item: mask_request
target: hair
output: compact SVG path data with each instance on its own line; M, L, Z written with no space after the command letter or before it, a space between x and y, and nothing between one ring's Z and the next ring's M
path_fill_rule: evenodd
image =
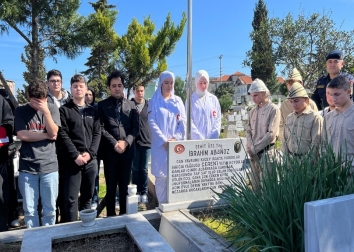
M142 87L143 87L145 91L145 86L141 84L137 84L139 85L135 85L133 86L133 90L134 92L137 88Z
M39 99L46 98L48 93L48 88L45 82L37 78L36 80L30 82L28 87L27 92L29 98L35 98Z
M86 87L87 86L85 77L84 76L79 74L76 74L71 78L70 83L71 87L72 85L72 84L76 82L85 83Z
M62 80L62 75L60 71L55 69L50 70L47 74L47 81L53 76L59 76Z
M124 76L122 72L118 70L113 70L115 71L111 72L107 78L107 83L105 84L109 87L111 83L111 80L115 78L120 78L123 85L124 85Z
M335 88L342 89L346 91L350 89L350 83L347 77L343 75L339 75L331 80L327 86L327 88Z

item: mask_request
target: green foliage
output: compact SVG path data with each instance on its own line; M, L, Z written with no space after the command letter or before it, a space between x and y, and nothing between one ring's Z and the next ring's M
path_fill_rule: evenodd
M90 19L95 21L98 24L95 26L97 37L92 46L90 56L85 64L89 68L81 73L88 76L88 85L94 89L97 101L99 101L106 97L108 91L105 80L110 71L110 59L117 46L118 40L118 36L114 30L114 25L118 11L111 9L116 7L113 5L108 5L106 0L99 0L94 3L90 3L96 12L96 13L90 15Z
M354 51L354 40L352 39L354 35L354 30L350 31L343 31L337 28L331 17L331 12L321 14L315 13L305 17L303 10L297 17L293 17L290 12L284 19L278 18L274 18L269 21L269 32L274 48L274 56L277 65L286 66L282 72L283 76L288 76L289 72L295 67L298 69L302 76L304 85L309 88L314 87L319 76L323 75L326 71L325 64L325 58L329 51L336 49L342 50L347 55L352 55Z
M177 76L175 79L174 89L175 95L179 96L182 100L183 102L186 101L186 93L185 84L181 77Z
M281 83L283 84L279 84L278 93L282 95L287 95L288 93L288 91L285 83Z
M250 35L253 42L252 49L246 53L247 59L242 63L246 66L251 67L251 75L252 79L258 78L264 81L270 89L275 89L276 81L274 83L275 67L273 58L272 43L269 36L268 29L268 13L265 2L263 0L259 0L256 4L256 7L254 12L254 16L252 24L253 30Z
M230 108L233 103L232 98L228 95L223 95L219 100L220 105L221 109L221 111L222 113L227 112L228 108L229 110Z
M18 88L16 91L16 98L18 103L24 105L22 104L26 104L28 101L26 93L27 93L28 85L23 84L23 88L22 90Z
M143 24L139 24L137 20L133 19L126 34L121 36L118 40L118 47L114 54L114 58L111 63L112 68L121 70L125 75L125 88L127 88L127 93L129 94L132 87L139 84L144 86L149 82L157 78L161 72L167 69L166 59L174 50L176 44L182 35L186 21L185 13L183 13L180 23L176 26L171 20L170 13L167 17L162 28L155 33L155 26L150 17L144 19Z
M226 95L227 96L233 97L234 95L235 89L233 85L232 84L224 83L217 87L214 93L216 97L220 100L222 96Z
M252 248L259 250L282 251L304 251L304 203L311 201L350 194L354 193L354 185L349 177L352 160L344 160L340 154L337 158L330 145L325 145L323 151L324 155L315 160L314 155L305 155L300 158L286 155L280 160L274 157L270 159L266 157L267 169L263 166L261 168L263 172L261 176L262 186L260 190L253 190L246 179L236 173L228 179L230 185L223 186L223 193L217 195L226 202L228 207L224 209L225 218L229 221L228 228L229 235L228 239L238 246L239 251L247 251Z
M73 60L84 48L92 43L95 29L97 22L78 15L77 11L80 5L80 0L71 0L53 1L39 0L35 1L19 0L3 0L0 4L0 35L8 33L11 28L16 32L26 41L31 59L29 74L31 79L40 78L40 66L41 62L40 57L44 54L45 57L52 57L55 61L57 56L65 56Z

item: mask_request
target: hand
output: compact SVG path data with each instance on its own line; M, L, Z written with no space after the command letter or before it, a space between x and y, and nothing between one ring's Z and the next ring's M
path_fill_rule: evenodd
M90 154L88 152L84 152L82 155L82 156L86 162L87 163L91 158Z
M116 152L119 152L117 153L122 154L125 150L128 145L126 141L122 140L119 140L116 144L114 148Z
M75 162L78 166L82 166L86 164L87 163L81 154L80 154L75 161Z
M50 113L48 108L47 101L48 100L44 99L31 98L30 101L30 105L35 109L43 113L43 114L47 114Z

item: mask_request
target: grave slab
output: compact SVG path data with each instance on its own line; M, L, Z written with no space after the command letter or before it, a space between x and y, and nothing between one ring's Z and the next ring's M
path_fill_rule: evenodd
M332 198L310 202L305 203L305 217L305 251L314 252L330 252L334 251L349 252L354 251L354 241L353 237L354 231L354 194Z
M191 201L210 200L214 195L214 191L219 193L223 192L221 188L224 184L228 184L228 178L235 173L239 173L245 177L245 171L246 155L244 147L246 144L246 138L229 138L227 139L197 140L181 141L169 142L168 159L168 170L167 195L168 203L186 202Z

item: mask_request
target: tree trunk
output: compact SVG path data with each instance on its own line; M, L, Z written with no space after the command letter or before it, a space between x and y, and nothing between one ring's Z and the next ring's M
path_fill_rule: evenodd
M31 74L31 79L34 80L39 77L39 41L38 43L39 38L38 33L38 29L39 29L37 21L38 21L38 17L36 16L34 11L36 3L36 1L32 0L32 34L31 55L31 68L30 66Z

